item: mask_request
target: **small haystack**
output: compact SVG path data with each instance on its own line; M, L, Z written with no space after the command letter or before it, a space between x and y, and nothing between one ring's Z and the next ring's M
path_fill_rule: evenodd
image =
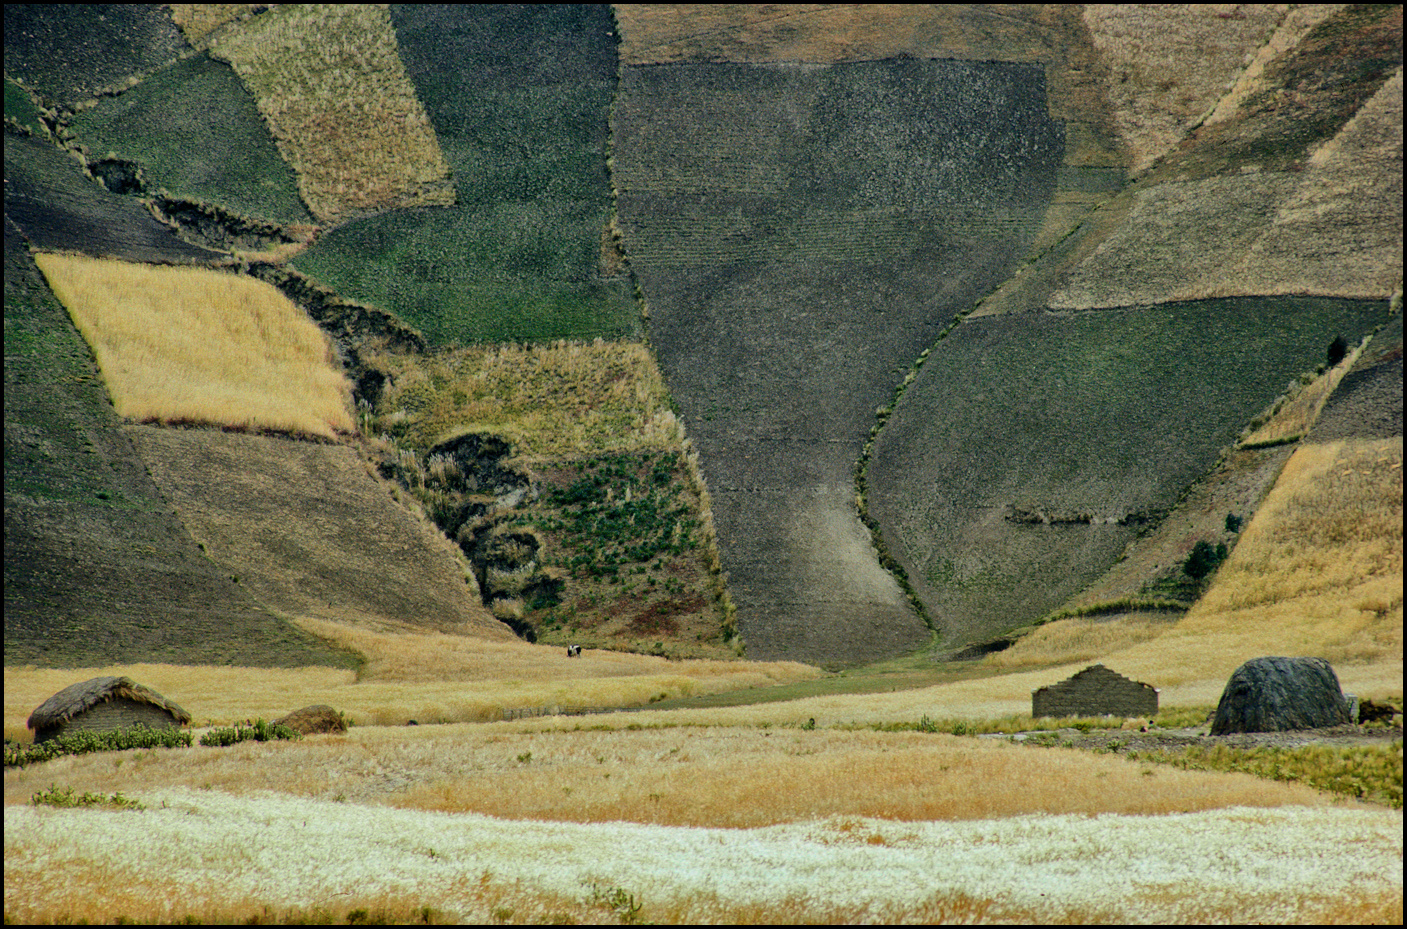
M1210 733L1214 735L1248 732L1271 732L1328 727L1350 723L1349 708L1335 673L1329 663L1321 658L1262 657L1248 661L1234 672L1225 688L1216 711Z
M48 699L33 712L26 723L34 731L36 743L47 741L67 733L78 731L105 731L142 726L154 729L182 727L191 721L191 715L178 705L151 689L138 684L126 677L99 677L64 688Z
M329 705L311 705L295 711L275 721L275 725L283 725L303 735L340 732L345 732L348 727L342 714Z

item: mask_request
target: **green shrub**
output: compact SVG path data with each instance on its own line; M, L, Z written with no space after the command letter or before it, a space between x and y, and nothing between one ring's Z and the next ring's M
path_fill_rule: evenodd
M252 725L246 726L237 724L233 727L212 729L201 738L200 745L210 747L222 747L249 740L268 741L272 739L285 740L300 740L303 736L287 726L272 724L259 717Z
M1195 579L1202 579L1212 573L1228 557L1228 547L1223 543L1219 543L1214 547L1207 541L1197 541L1183 566L1184 573Z
M4 766L9 767L47 761L62 755L147 748L189 747L193 742L190 732L173 728L153 729L143 726L107 731L80 731L66 734L45 742L28 745L6 741Z
M139 802L125 797L119 791L110 796L86 792L76 798L74 788L70 787L61 789L54 785L47 789L31 795L31 805L48 805L61 808L85 806L106 806L118 809L145 810L145 806Z

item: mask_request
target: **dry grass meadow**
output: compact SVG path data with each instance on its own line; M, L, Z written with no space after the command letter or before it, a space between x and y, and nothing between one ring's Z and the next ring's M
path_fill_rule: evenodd
M437 138L400 58L393 27L385 4L283 5L219 31L210 52L230 63L252 93L286 161L298 175L300 193L311 212L323 222L337 222L365 212L413 206L442 206L454 203L455 193Z
M350 411L350 389L326 334L272 286L250 278L206 269L145 265L59 254L40 254L34 259L92 349L118 414L140 422L214 424L252 430L270 430L330 438L356 430Z
M683 439L683 427L670 409L663 378L647 346L634 342L611 342L599 339L591 343L560 341L542 345L487 345L443 350L432 355L367 354L369 362L391 375L391 385L381 400L370 431L390 430L403 447L426 449L465 431L484 431L509 438L519 457L532 461L572 459L585 456L675 448Z

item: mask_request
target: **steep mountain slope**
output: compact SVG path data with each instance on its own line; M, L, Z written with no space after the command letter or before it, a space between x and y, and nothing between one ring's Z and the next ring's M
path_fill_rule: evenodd
M1247 426L1338 343L1353 346L1396 316L1386 301L1401 284L1401 9L1389 6L619 6L20 7L6 12L6 374L7 552L7 632L40 656L47 609L71 625L87 603L128 603L126 572L74 568L63 539L101 536L115 553L130 533L205 543L200 562L242 583L230 593L264 642L291 634L287 616L504 634L489 605L525 634L592 635L621 647L732 649L729 592L749 655L843 665L901 654L937 640L943 654L996 641L1058 609L1108 598L1196 597L1169 578L1195 541L1236 541L1225 516L1249 517L1287 457L1284 449L1230 451ZM358 437L224 436L234 422L206 415L204 428L119 427L97 384L85 386L81 429L122 469L147 467L122 494L148 502L92 533L42 502L64 468L34 450L71 448L70 427L45 410L73 385L34 346L82 344L34 271L25 246L154 263L217 264L270 281L330 334L353 390ZM1400 329L1379 336L1329 401L1314 436L1400 436ZM163 608L203 616L216 589L201 581ZM412 493L460 552L392 501ZM113 657L149 642L114 619ZM579 340L602 338L590 354L612 370L583 374ZM595 389L612 396L610 414L590 413ZM534 345L485 354L492 342Z
M5 650L7 662L49 665L101 665L137 657L153 661L260 665L351 664L352 657L283 622L198 546L174 506L153 481L113 409L88 348L48 289L12 224L5 223Z

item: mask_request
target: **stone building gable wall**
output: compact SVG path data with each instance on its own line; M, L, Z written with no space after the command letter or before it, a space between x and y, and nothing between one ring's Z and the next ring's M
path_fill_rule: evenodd
M1153 716L1158 711L1158 691L1149 685L1133 681L1101 666L1094 666L1065 681L1033 691L1033 717L1088 716Z

